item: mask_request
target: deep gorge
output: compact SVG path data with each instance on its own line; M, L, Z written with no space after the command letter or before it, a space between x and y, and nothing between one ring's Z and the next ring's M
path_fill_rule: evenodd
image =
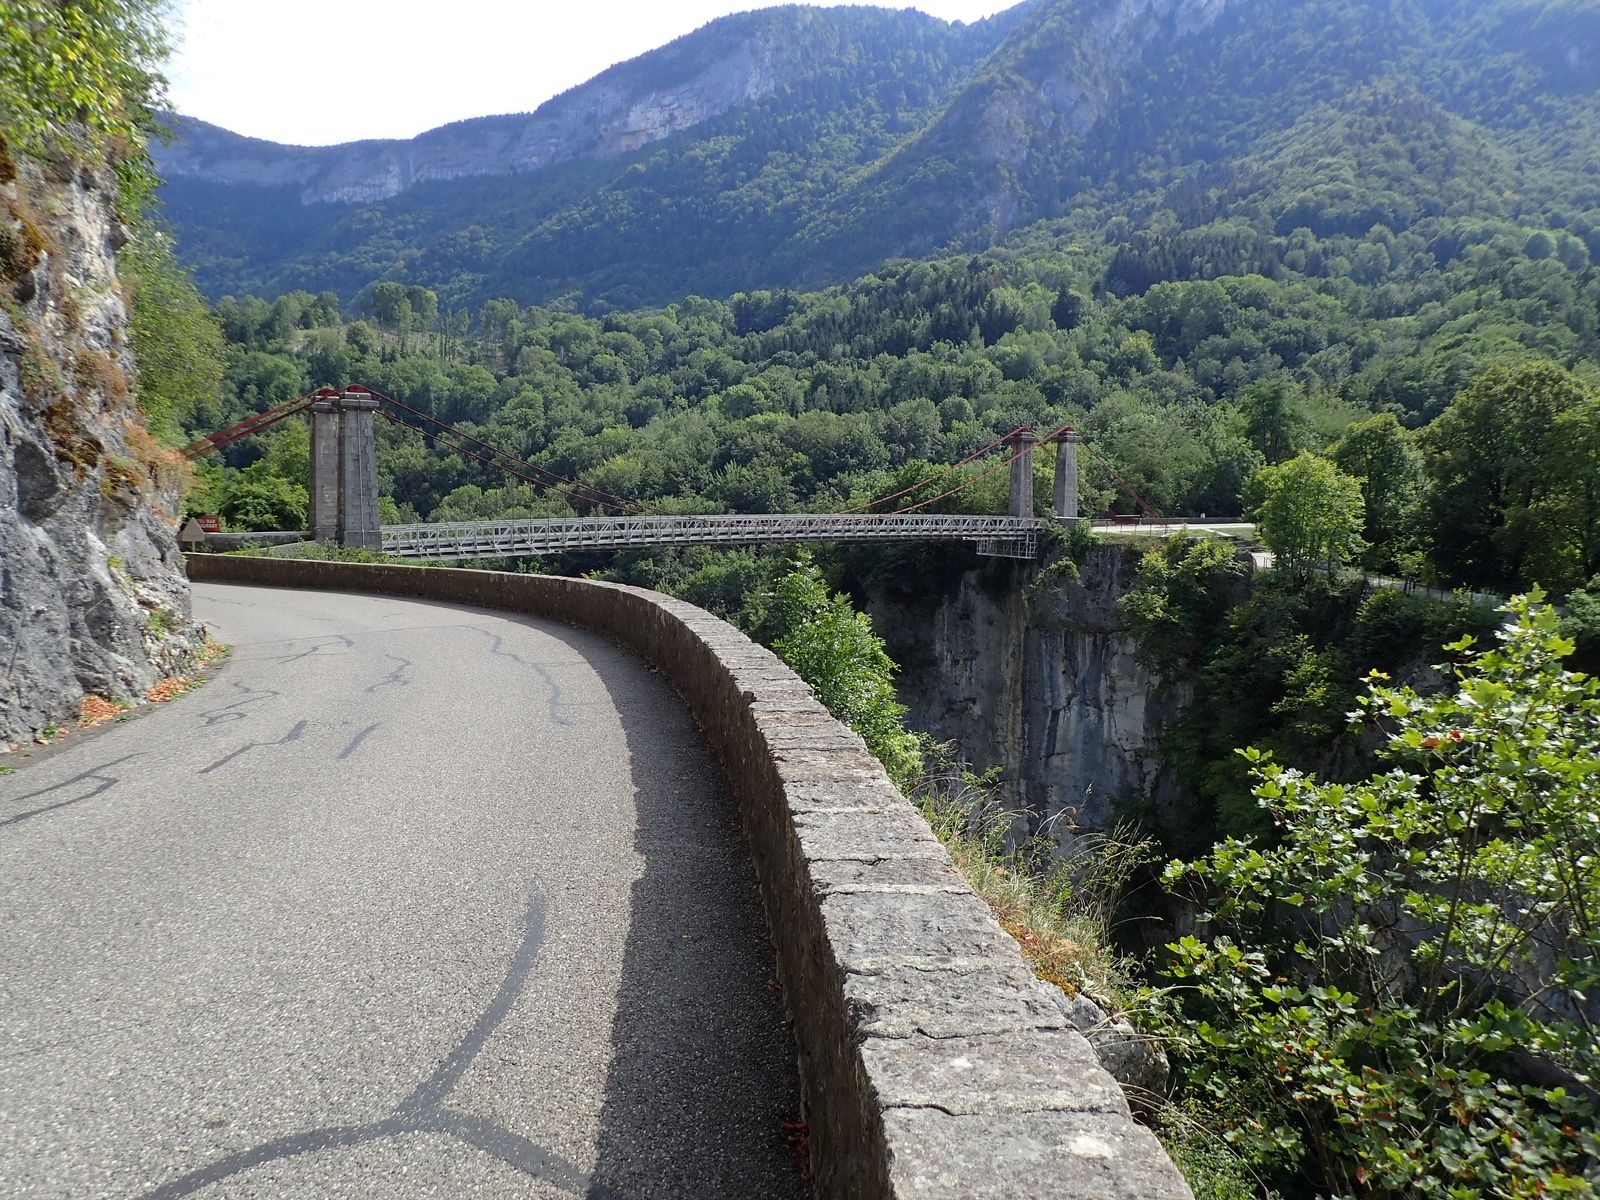
M1059 840L1075 825L1098 829L1114 823L1129 801L1150 797L1159 805L1181 805L1182 788L1163 760L1160 740L1193 697L1192 686L1159 678L1139 661L1137 644L1116 604L1137 581L1138 548L1106 544L1087 549L1080 565L1065 556L1025 565L996 562L962 573L948 591L918 594L874 589L865 604L901 671L898 688L912 727L954 744L974 767L1000 766L1005 807L1027 813L1027 835L1046 828Z

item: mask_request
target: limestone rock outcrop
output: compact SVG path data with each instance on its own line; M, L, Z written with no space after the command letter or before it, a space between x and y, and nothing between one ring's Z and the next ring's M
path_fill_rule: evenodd
M219 183L297 187L301 203L372 204L424 183L472 177L525 174L579 158L609 159L634 152L772 93L800 71L795 43L780 37L781 24L748 20L744 34L729 44L704 45L700 39L684 38L640 60L613 67L587 83L549 101L533 113L478 118L443 126L408 140L372 140L323 148L290 146L241 136L194 119L178 120L172 144L154 149L163 176Z
M137 702L161 677L189 670L201 636L189 619L188 585L181 575L176 537L182 461L150 437L134 399L125 305L115 268L115 253L125 235L113 212L114 177L77 164L13 164L0 155L0 749L75 718L84 695Z
M1184 793L1162 753L1162 737L1193 697L1188 683L1155 677L1138 659L1136 643L1117 610L1117 600L1135 583L1138 550L1109 545L1090 548L1079 565L1062 559L1039 566L988 565L961 577L956 585L928 598L882 592L868 597L867 608L901 670L898 687L912 726L956 745L978 768L1001 767L1004 809L1023 814L1024 836L1044 831L1065 844L1075 829L1100 830L1114 824L1120 800L1153 801L1158 808L1182 804Z

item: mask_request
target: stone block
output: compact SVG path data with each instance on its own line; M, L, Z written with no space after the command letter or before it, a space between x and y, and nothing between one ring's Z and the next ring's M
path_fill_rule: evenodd
M846 730L842 731L837 722L790 725L767 722L759 725L761 737L773 751L808 750L824 751L865 749L865 743L856 735Z
M917 895L930 895L936 893L968 893L970 889L963 877L949 861L937 858L913 858L866 861L852 860L817 861L810 864L811 885L819 897L866 892Z
M876 780L885 778L881 764L863 749L816 750L795 748L777 751L772 756L785 785L813 780Z
M870 974L849 973L843 983L851 1027L858 1040L871 1037L908 1038L919 1035L931 1038L952 1038L1066 1028L1061 1010L1044 991L1045 987L1022 965L954 969L890 963Z
M1192 1200L1192 1193L1151 1132L1123 1117L1107 1114L1052 1112L998 1116L964 1116L923 1109L892 1109L884 1114L894 1200L1019 1200Z
M796 814L853 810L868 812L908 809L907 802L887 779L881 775L838 781L809 780L786 781L785 796L790 810Z
M870 971L909 961L928 966L968 967L989 964L1021 964L1017 943L999 928L986 904L969 890L938 892L921 896L879 892L837 893L822 899L822 912L828 936L840 964L850 971Z
M931 857L944 861L948 856L926 825L907 805L893 809L795 812L792 818L801 854L808 861L850 860L865 861L899 858Z
M1039 1112L1087 1112L1129 1116L1129 1110L1119 1085L1107 1074L1083 1036L1072 1030L1029 1030L1004 1034L945 1039L917 1036L901 1039L869 1038L859 1048L864 1067L883 1109L899 1108L938 1109L955 1116Z

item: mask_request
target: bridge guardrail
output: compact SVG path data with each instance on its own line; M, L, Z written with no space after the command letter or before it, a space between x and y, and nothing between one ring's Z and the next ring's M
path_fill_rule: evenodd
M670 546L675 544L740 545L836 539L850 541L950 540L976 542L998 556L1035 558L1042 520L978 515L816 514L636 516L492 520L383 526L383 551L396 556L436 559L461 559L593 549Z
M1053 1197L1062 1200L1189 1200L1191 1193L1153 1135L1133 1120L1121 1090L1071 1023L1060 991L1034 978L1017 946L954 868L947 853L854 734L837 722L781 660L727 624L694 606L640 589L571 578L429 568L191 554L191 579L371 592L507 609L597 630L638 653L663 673L692 710L724 772L754 859L799 1057L815 1190L827 1200Z

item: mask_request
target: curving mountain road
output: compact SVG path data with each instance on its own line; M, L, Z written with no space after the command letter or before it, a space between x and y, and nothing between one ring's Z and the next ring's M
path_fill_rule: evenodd
M794 1066L747 861L718 777L684 708L649 668L596 637L529 618L428 602L197 584L195 612L236 648L233 659L199 692L73 744L0 782L0 1192L9 1197L800 1197L806 1189L783 1132L798 1110Z

